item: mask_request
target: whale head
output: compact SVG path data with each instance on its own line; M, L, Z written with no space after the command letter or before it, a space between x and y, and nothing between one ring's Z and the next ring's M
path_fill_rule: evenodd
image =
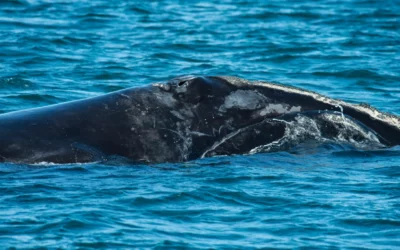
M190 138L190 153L187 158L191 159L198 158L217 143L222 141L241 130L259 123L266 119L270 119L276 117L286 114L301 111L301 106L293 105L279 97L279 93L263 86L258 86L240 78L208 76L184 76L172 79L165 83L160 83L154 84L162 91L172 96L176 104L171 112L185 122L187 129L184 136ZM282 130L278 130L281 136Z

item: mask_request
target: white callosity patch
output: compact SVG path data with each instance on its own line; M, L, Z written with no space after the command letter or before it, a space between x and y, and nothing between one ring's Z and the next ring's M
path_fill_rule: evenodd
M170 91L171 89L171 85L164 83L155 83L151 85L153 85L153 86L163 89L165 91Z
M300 106L296 106L290 107L290 105L284 104L269 104L259 112L260 116L264 116L272 113L285 114L295 112L299 112L301 111L301 107Z
M254 90L237 90L232 93L226 97L224 102L222 106L221 106L219 110L223 112L227 110L228 109L237 108L235 109L248 110L254 110L258 108L261 108L261 105L267 101L268 99L263 95Z
M224 112L229 109L252 110L262 109L258 112L260 116L265 116L271 114L285 114L295 112L301 112L301 106L291 106L285 103L273 103L266 97L257 91L255 90L237 90L232 93L226 97L224 102L219 109L219 111Z

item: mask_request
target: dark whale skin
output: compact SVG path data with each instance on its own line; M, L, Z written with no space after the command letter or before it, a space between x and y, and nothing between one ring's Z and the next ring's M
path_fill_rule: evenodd
M66 163L103 161L114 155L125 157L136 162L152 163L169 162L181 162L214 155L250 153L252 149L280 139L284 136L287 124L297 120L299 115L313 119L325 136L332 137L338 134L338 126L334 126L321 115L330 113L340 121L340 115L354 122L361 130L370 131L382 145L389 147L400 144L400 121L398 117L384 113L365 105L355 105L336 100L305 90L259 81L248 81L237 77L185 76L139 88L131 88L91 98L43 107L7 113L0 115L0 161L23 163L34 163L43 162Z

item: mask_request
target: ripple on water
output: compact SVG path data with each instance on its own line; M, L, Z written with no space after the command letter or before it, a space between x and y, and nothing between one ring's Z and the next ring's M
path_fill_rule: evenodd
M32 89L37 87L38 86L34 83L30 81L20 77L16 76L17 77L6 77L0 78L0 89L8 90L13 89Z

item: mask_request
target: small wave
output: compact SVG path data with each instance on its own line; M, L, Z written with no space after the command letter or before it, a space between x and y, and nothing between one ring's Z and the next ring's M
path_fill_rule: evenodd
M3 25L22 27L30 28L34 27L41 28L56 28L65 27L69 25L69 21L66 21L58 19L53 19L34 17L13 18L5 17L0 17L0 24Z
M399 178L400 176L400 167L398 166L389 166L385 167L378 167L372 170L375 173L379 174L392 178ZM399 157L399 155L396 156Z
M354 218L350 218L348 219L343 219L336 221L338 222L357 229L358 230L364 230L368 232L372 229L381 229L390 230L388 229L397 230L400 226L400 221L396 220L386 219L378 219Z
M2 200L5 202L27 203L36 204L45 204L58 203L63 202L63 199L58 197L54 197L41 195L33 194L20 194L22 195L18 195L4 199Z
M272 181L281 179L281 177L275 176L239 176L235 177L226 177L214 178L207 181L211 183L227 184L231 184L249 181Z
M400 157L400 154L399 147L394 147L396 148L389 149L385 148L380 150L352 150L338 151L333 153L333 155L340 157L364 157L362 158L369 157Z
M148 15L146 14L151 14L152 12L153 11L149 10L144 6L142 6L134 4L134 6L128 7L128 10L134 12L134 13L143 14Z
M15 7L29 6L29 5L28 1L24 0L9 0L5 1L0 1L0 7L3 6L17 6Z
M52 42L57 45L70 45L75 46L78 44L93 45L94 43L94 42L88 39L76 37L68 36L64 36L64 37L53 39Z
M30 94L26 93L28 94L22 94L5 96L4 98L17 99L19 99L32 102L39 102L51 103L56 103L60 100L59 99L52 95L46 94Z
M371 70L365 69L358 69L356 70L347 70L332 72L324 72L320 71L314 72L311 74L318 76L331 76L335 77L354 78L358 78L377 79L385 79L385 76Z
M18 76L14 76L12 77L6 77L0 78L0 89L6 89L4 90L13 89L30 89L35 88L38 86L36 84L30 81Z

